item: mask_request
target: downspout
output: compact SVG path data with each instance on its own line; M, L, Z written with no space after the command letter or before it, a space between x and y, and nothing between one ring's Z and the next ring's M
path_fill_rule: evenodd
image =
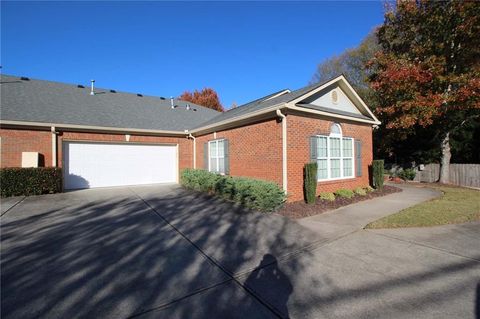
M53 126L51 126L51 131L52 149L52 167L57 167L57 136L58 132L55 131L55 127Z
M190 133L189 132L188 138L191 138L193 141L193 168L196 169L196 138Z
M287 123L286 116L282 113L280 109L277 109L276 112L277 116L279 116L282 120L282 174L282 181L283 189L287 194L287 180L288 182L287 173Z

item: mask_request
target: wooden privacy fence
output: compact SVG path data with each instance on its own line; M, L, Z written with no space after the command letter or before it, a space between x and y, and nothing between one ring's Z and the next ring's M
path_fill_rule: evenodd
M475 187L480 188L480 164L450 164L450 183L456 185L462 186ZM428 164L424 166L424 169L420 171L418 167L416 169L416 174L415 181L426 182L438 182L440 175L440 164Z

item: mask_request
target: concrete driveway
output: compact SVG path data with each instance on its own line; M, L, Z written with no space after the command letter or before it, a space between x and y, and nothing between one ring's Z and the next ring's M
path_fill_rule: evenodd
M274 318L282 317L303 318L359 317L428 318L480 318L480 224L474 224L427 229L365 231L357 224L342 224L342 219L319 221L304 220L297 223L281 216L246 213L237 206L201 194L185 191L174 185L89 190L26 198L9 204L1 220L1 314L3 318L98 318L150 317L155 318ZM370 201L371 207L384 207L381 201L397 200L401 193ZM354 217L368 219L360 208L356 214L351 211L334 213L347 216L344 222ZM436 194L425 194L419 201Z

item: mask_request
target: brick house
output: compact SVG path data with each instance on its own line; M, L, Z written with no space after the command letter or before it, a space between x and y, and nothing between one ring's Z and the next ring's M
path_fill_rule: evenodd
M313 160L318 163L318 192L368 185L368 167L372 160L372 127L380 123L343 76L294 91L282 90L223 113L183 101L121 92L90 87L1 75L1 95L0 132L1 167L59 166L63 168L65 189L72 189L157 183L178 182L180 170L186 168L202 168L223 174L252 177L276 182L288 193L290 201L301 200L303 196L303 165Z

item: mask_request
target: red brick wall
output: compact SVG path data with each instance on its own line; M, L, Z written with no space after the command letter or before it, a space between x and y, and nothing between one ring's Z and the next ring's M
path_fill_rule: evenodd
M259 179L270 180L282 185L282 137L281 124L275 119L271 119L246 126L245 126L217 132L217 139L224 138L229 139L230 165L230 175L251 177ZM214 140L214 134L210 133L196 138L197 148L196 152L197 156L197 168L204 168L203 155L204 143L210 140Z
M327 135L330 133L330 127L333 121L325 119L318 119L294 115L287 115L287 132L288 147L287 151L288 161L288 185L289 201L303 200L303 170L304 164L310 161L310 154L309 137L316 134ZM362 141L362 177L334 181L322 182L318 183L317 193L324 192L332 192L341 188L352 189L361 186L365 186L369 184L368 175L368 166L372 161L372 128L370 124L363 124L350 122L334 121L340 124L342 128L342 132L345 137L351 137Z
M45 156L45 166L49 167L52 163L51 144L51 133L47 131L19 130L12 129L0 129L1 143L1 167L21 167L21 153L25 151L39 152ZM193 166L193 146L192 141L184 137L167 137L149 136L131 135L129 143L152 143L179 144L179 169L181 169ZM125 134L81 133L83 132L61 132L57 137L57 166L62 167L62 140L92 141L109 142L126 142Z
M4 129L0 129L1 145L0 149L1 155L1 160L0 167L21 167L22 156L22 152L38 152L43 155L45 164L47 166L51 166L52 160L51 135L50 131L37 131L13 129Z
M235 176L244 176L273 181L282 186L282 124L276 119L271 119L245 126L217 132L217 138L225 138L229 140L230 152L230 175ZM289 201L303 200L303 168L305 163L309 162L309 137L316 134L329 134L332 121L324 119L318 119L290 114L287 118L288 128L288 185ZM0 129L1 143L1 167L21 167L21 151L32 151L39 152L45 156L45 166L51 166L51 133L47 131L39 131L8 129ZM371 125L340 121L344 136L362 140L362 177L336 181L322 182L318 183L318 192L333 191L342 188L352 189L356 187L368 185L368 167L372 160L372 130ZM179 145L179 169L193 167L193 148L192 141L182 137L164 137L131 135L130 143L166 143ZM62 166L62 140L72 140L114 142L125 142L125 134L112 134L69 132L62 132L58 137L58 166ZM197 168L203 168L203 146L205 142L214 139L214 133L196 138L197 147L196 154Z

